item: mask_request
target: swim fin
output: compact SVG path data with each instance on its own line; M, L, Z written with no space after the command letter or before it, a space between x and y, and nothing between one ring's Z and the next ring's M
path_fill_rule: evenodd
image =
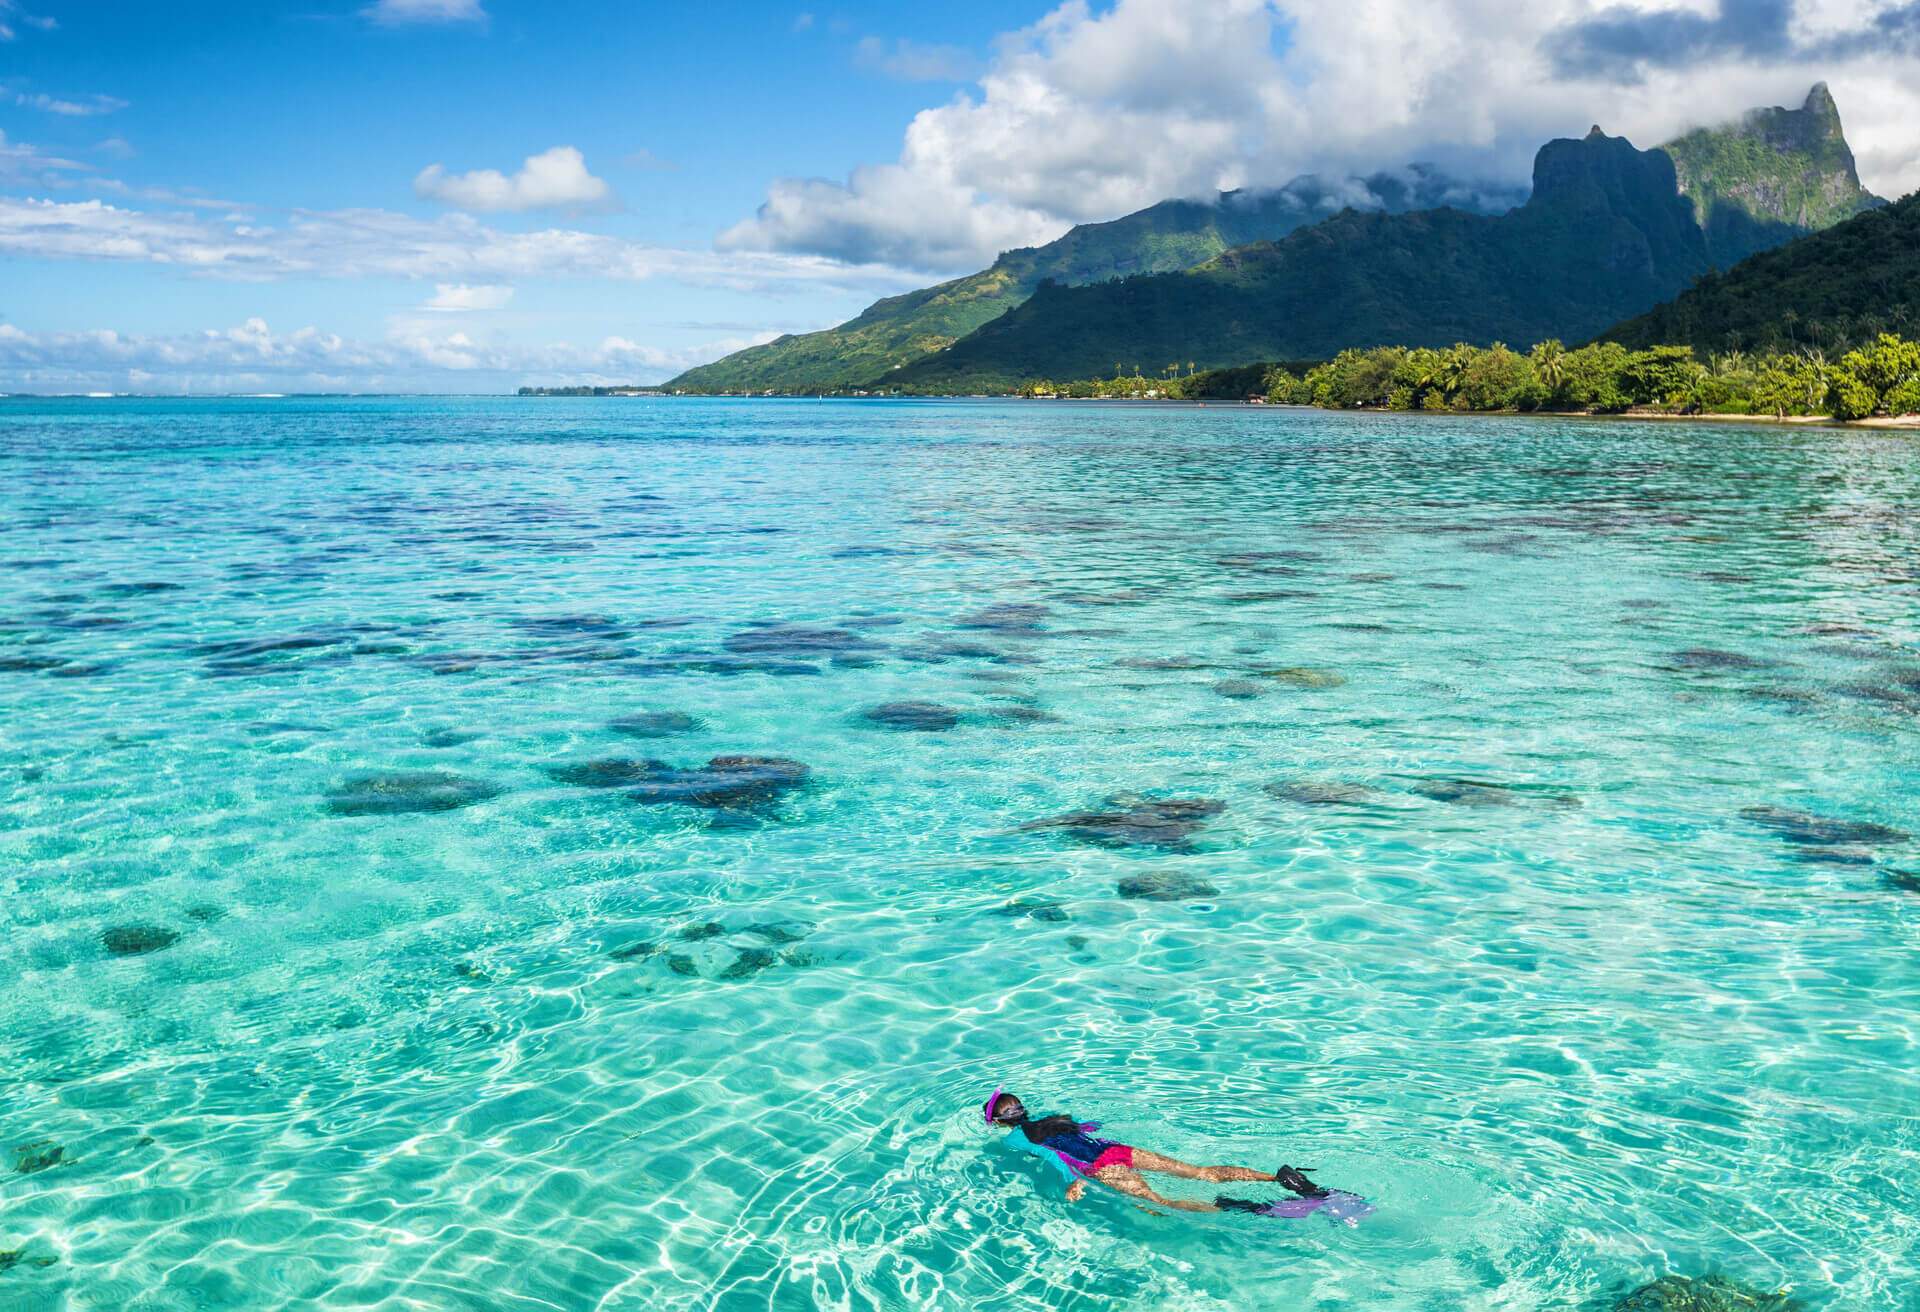
M1365 1199L1343 1191L1331 1190L1322 1197L1289 1197L1267 1202L1253 1202L1224 1195L1215 1197L1215 1206L1223 1211L1232 1211L1282 1219L1292 1220L1318 1214L1330 1222L1352 1225L1373 1212L1374 1208Z
M1289 1165L1283 1165L1276 1174L1276 1181L1299 1197L1313 1199L1322 1199L1329 1196L1330 1191L1315 1184L1300 1170Z

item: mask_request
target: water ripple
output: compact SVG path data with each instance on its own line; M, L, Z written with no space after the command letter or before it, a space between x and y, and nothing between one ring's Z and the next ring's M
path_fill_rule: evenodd
M1920 809L1920 481L1907 439L1874 434L1128 407L344 400L0 403L0 961L0 1304L9 1308L1040 1309L1600 1308L1657 1276L1722 1274L1818 1308L1896 1307L1920 1281L1920 981ZM998 1083L1184 1158L1307 1163L1380 1206L1359 1229L1147 1213L1106 1192L1069 1207L1054 1180L984 1138L974 1107ZM771 796L659 788L736 757L798 762ZM625 786L574 787L566 767L625 760Z

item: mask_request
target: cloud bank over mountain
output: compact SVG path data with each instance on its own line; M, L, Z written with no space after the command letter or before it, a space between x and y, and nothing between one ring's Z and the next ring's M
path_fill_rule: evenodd
M1827 80L1844 108L1866 183L1887 196L1920 186L1920 86L1910 59L1920 37L1920 4L1865 0L1726 0L1718 5L1544 0L1523 7L1495 0L1219 0L1202 12L1182 0L1121 0L1107 8L1070 0L1030 27L1006 36L975 88L913 117L896 160L863 165L842 180L777 178L758 212L721 234L721 250L802 253L952 272L981 267L1002 249L1049 240L1076 222L1106 220L1168 197L1282 183L1305 171L1361 172L1428 159L1472 175L1524 177L1534 150L1549 135L1578 135L1595 120L1646 145L1761 103L1797 103L1809 83Z

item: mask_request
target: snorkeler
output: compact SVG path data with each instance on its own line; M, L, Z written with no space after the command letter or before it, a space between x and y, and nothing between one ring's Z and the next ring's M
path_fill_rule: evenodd
M1130 1196L1173 1209L1195 1212L1242 1211L1285 1217L1299 1217L1330 1206L1344 1212L1343 1202L1350 1199L1364 1207L1355 1196L1318 1187L1299 1169L1284 1165L1274 1173L1241 1166L1198 1166L1146 1150L1094 1137L1099 1123L1078 1121L1066 1114L1031 1118L1019 1097L998 1089L983 1105L985 1120L991 1126L1009 1128L1007 1143L1044 1159L1068 1180L1067 1201L1076 1203L1084 1194L1088 1178ZM1219 1195L1212 1203L1166 1198L1153 1190L1140 1173L1153 1172L1181 1178L1217 1182L1277 1182L1297 1196L1277 1203L1261 1203Z

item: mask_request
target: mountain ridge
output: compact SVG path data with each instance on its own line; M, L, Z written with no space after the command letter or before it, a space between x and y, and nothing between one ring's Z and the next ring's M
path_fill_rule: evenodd
M1295 358L1373 344L1586 336L1673 297L1696 277L1883 203L1862 187L1831 92L1817 82L1799 108L1763 107L1716 127L1696 128L1648 152L1593 128L1583 141L1551 141L1536 155L1533 191L1505 214L1488 214L1482 190L1476 211L1420 202L1447 199L1453 184L1429 171L1329 182L1309 176L1276 191L1168 201L1103 224L1080 225L1045 246L1006 252L986 271L880 301L835 329L781 338L686 372L665 386L676 390L797 392L1014 383L1132 361L1158 371L1162 359L1230 366L1265 357ZM1248 290L1256 283L1290 306L1281 319ZM1325 211L1357 188L1367 207ZM1525 232L1538 249L1515 249L1500 232ZM1353 268L1310 269L1312 259L1358 261ZM1320 237L1264 251L1321 228ZM1480 225L1521 216L1502 230Z
M1052 286L945 351L882 377L880 385L915 390L968 390L1048 378L1102 376L1115 361L1145 364L1151 372L1170 359L1220 368L1253 360L1326 358L1349 346L1389 343L1420 347L1500 338L1524 345L1551 336L1582 337L1677 292L1710 267L1704 235L1677 190L1671 158L1594 130L1586 138L1549 141L1536 156L1533 193L1525 205L1491 218L1446 208L1387 217L1348 212L1275 241L1234 249L1192 270L1073 288Z
M1236 246L1283 235L1364 201L1367 207L1406 213L1454 198L1482 198L1483 206L1516 199L1515 189L1458 182L1420 164L1398 174L1385 172L1333 181L1309 174L1273 190L1221 192L1212 200L1172 199L1105 223L1077 225L1051 243L1004 252L987 270L879 300L845 323L812 333L787 335L687 371L665 385L669 389L703 391L820 391L859 388L889 370L935 353L1025 301L1046 280L1079 285L1142 273L1169 272L1192 267Z
M1830 354L1869 343L1883 332L1920 333L1920 195L1919 191L1894 203L1869 209L1837 225L1777 248L1756 254L1731 270L1709 274L1677 297L1601 333L1599 338L1636 348L1657 344L1690 345L1703 353L1761 350L1815 350Z

